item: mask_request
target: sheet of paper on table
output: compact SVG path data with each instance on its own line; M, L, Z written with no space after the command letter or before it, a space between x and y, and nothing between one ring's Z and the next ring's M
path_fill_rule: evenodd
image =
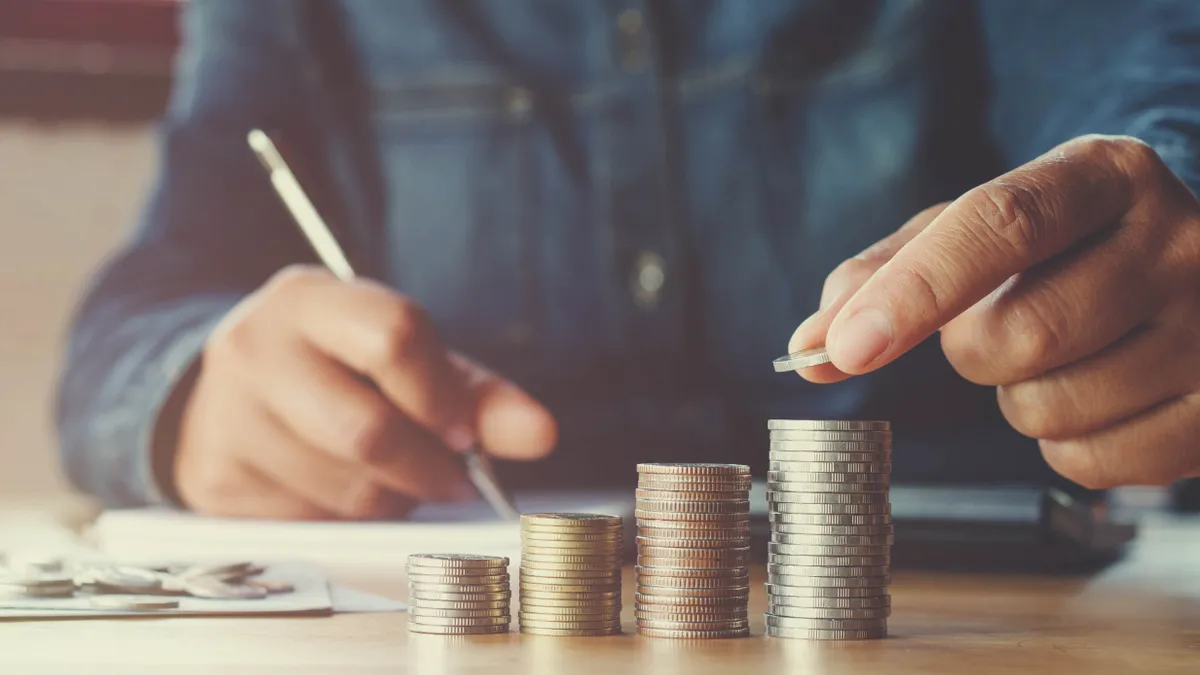
M294 592L269 595L264 599L248 600L199 598L187 596L171 597L179 602L179 608L148 611L133 611L102 609L91 606L89 595L79 594L71 598L32 598L10 597L0 598L0 619L102 618L128 616L157 617L194 616L261 615L289 616L308 615L319 616L334 613L402 611L407 607L402 603L379 596L350 589L331 587L319 566L312 562L268 562L261 580L286 581L294 586Z
M516 561L520 552L520 523L499 519L483 501L462 503L421 505L408 520L397 522L304 522L209 518L177 510L157 509L114 510L103 513L93 526L89 536L105 554L122 557L190 558L219 556L241 559L301 559L341 568L402 567L409 554L427 552L462 552L507 556ZM629 519L633 511L633 490L606 491L535 491L516 494L516 503L521 512L592 512L623 516Z

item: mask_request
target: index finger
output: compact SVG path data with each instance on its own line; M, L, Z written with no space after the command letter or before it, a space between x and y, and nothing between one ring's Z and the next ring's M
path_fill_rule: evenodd
M843 373L858 374L877 369L903 354L999 287L1012 276L1054 256L1102 228L1119 220L1136 200L1139 166L1152 151L1136 140L1103 137L1087 137L1071 141L1033 161L961 196L874 274L844 306L830 325L826 345L832 361Z

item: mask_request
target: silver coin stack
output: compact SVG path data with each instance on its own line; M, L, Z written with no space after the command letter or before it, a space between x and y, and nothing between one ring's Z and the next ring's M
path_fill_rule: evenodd
M623 519L617 516L574 513L544 513L522 515L522 563L520 571L520 631L527 634L579 637L620 634Z
M770 420L768 499L771 536L768 565L766 631L769 636L821 640L854 640L886 637L891 604L888 590L893 532L889 495L891 460L891 424L880 421L830 421Z
M508 570L509 559L504 557L461 554L416 554L409 557L407 567L409 583L409 632L454 635L496 634L509 632L511 592Z
M643 636L685 639L728 638L749 636L748 618L749 494L751 478L748 466L729 464L638 464L639 482L636 496L638 585L635 603L637 631Z

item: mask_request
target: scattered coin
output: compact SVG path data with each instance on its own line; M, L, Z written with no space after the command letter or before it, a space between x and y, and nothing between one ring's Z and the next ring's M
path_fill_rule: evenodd
M94 595L88 600L92 606L100 609L130 611L158 611L179 608L179 600L166 598L123 595Z

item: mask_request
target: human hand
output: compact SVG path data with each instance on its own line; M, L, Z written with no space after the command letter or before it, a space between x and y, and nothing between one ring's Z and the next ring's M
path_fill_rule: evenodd
M284 270L240 304L222 321L204 348L198 378L183 409L173 471L177 491L187 507L213 515L301 519L369 519L404 515L416 500L447 500L474 494L454 451L466 449L476 437L490 454L506 459L529 460L548 454L556 439L555 421L544 408L517 387L443 347L419 305L383 286L369 281L344 282L317 268L295 267Z
M923 211L890 236L840 266L827 278L819 311L803 323L792 337L789 352L825 343L832 363L800 371L813 382L832 382L883 367L939 329L948 361L965 379L997 387L1000 409L1015 429L1038 440L1045 459L1059 473L1087 487L1102 488L1125 484L1165 484L1182 477L1200 475L1200 222L1200 203L1148 146L1132 138L1091 136L1077 138L955 200Z

